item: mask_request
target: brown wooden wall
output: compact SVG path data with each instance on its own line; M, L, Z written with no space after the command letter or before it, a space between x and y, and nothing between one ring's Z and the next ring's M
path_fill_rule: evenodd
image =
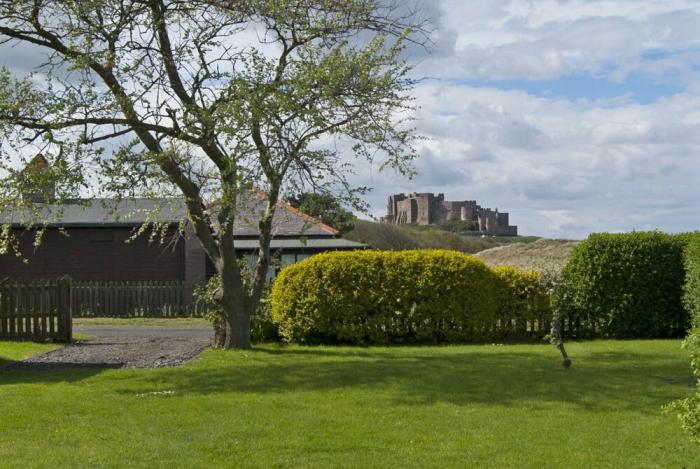
M185 280L185 241L180 238L177 242L163 244L149 243L147 237L141 236L128 244L124 242L133 234L130 227L106 227L102 228L67 228L68 238L56 229L48 229L39 248L34 252L33 244L34 232L20 231L20 246L24 255L28 260L27 264L12 254L0 255L0 278L53 278L67 274L76 280L115 281L164 280Z

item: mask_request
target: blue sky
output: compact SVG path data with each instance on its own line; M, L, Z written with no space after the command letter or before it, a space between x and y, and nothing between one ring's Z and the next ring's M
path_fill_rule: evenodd
M454 79L448 80L451 84L475 87L488 87L503 90L521 90L533 95L548 98L562 98L572 100L586 99L592 101L596 100L617 98L624 99L641 104L647 104L656 101L659 97L675 95L685 90L684 86L670 76L665 76L663 80L643 74L632 74L626 77L621 81L612 81L607 78L588 74L578 73L547 80L509 79L496 80L482 79Z
M386 195L392 192L425 191L444 192L449 200L476 199L483 205L511 212L511 222L520 225L521 233L566 238L582 238L591 232L659 229L673 232L700 229L700 163L700 2L696 0L481 0L477 1L441 0L422 3L425 10L434 20L433 49L429 54L417 48L408 52L420 82L417 88L416 128L426 139L419 146L418 176L412 182L390 175L362 172L357 177L376 188L370 198L374 215L383 215Z

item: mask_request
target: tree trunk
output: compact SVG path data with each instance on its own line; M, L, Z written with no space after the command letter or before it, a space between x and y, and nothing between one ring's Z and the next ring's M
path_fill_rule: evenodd
M231 312L227 312L226 329L226 338L224 344L224 348L241 349L251 349L250 322L250 315L248 311L235 310Z
M244 349L251 349L250 324L251 311L248 304L248 298L244 298L244 292L239 290L239 294L237 296L235 285L226 285L223 280L224 276L222 276L222 304L224 311L224 327L225 335L222 346L223 348Z
M214 323L214 337L212 346L215 348L223 348L225 344L226 338L226 320L222 318Z

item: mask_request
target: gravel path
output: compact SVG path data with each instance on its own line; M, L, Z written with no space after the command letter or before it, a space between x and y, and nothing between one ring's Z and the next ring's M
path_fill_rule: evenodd
M211 339L207 337L149 337L127 336L125 337L100 337L87 341L80 341L57 350L44 354L31 357L23 361L11 364L5 369L50 369L73 368L151 368L177 366L196 357L211 344Z
M200 327L160 327L154 326L150 327L146 326L78 326L73 329L74 333L83 334L96 337L154 337L177 338L213 338L213 330L212 326Z

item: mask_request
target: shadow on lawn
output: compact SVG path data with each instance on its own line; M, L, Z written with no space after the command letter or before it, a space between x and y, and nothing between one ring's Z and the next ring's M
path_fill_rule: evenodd
M574 368L563 370L557 353L511 351L507 347L489 352L474 352L462 349L369 349L289 348L272 346L258 348L245 356L243 352L212 352L186 368L164 368L120 377L115 391L129 396L164 388L174 391L180 396L231 393L278 394L335 390L373 394L399 405L422 406L443 402L465 406L479 404L510 406L526 404L533 409L552 403L566 403L591 411L605 412L619 410L658 414L661 406L690 392L694 382L687 363L676 355L606 351L591 351L574 358ZM83 380L101 371L94 368L44 371L0 371L0 384L68 382Z
M264 348L258 350L256 359L250 362L234 360L213 368L196 366L189 370L164 369L145 378L147 388L166 385L180 395L222 393L286 393L345 389L349 392L375 390L400 405L430 405L441 401L458 405L493 404L508 406L527 402L533 408L551 402L567 403L593 411L629 410L645 413L659 413L661 405L681 396L686 386L690 389L694 382L688 366L676 356L614 352L590 352L574 362L574 369L562 370L558 355L547 356L540 353L511 352L506 348L493 353L450 351L423 354L419 348L406 352L349 350ZM123 393L144 392L124 389Z
M62 364L51 363L47 364L25 364L21 361L9 360L0 357L0 386L14 384L38 384L68 382L77 382L98 374L108 368L114 368L114 364L76 364L72 363Z

